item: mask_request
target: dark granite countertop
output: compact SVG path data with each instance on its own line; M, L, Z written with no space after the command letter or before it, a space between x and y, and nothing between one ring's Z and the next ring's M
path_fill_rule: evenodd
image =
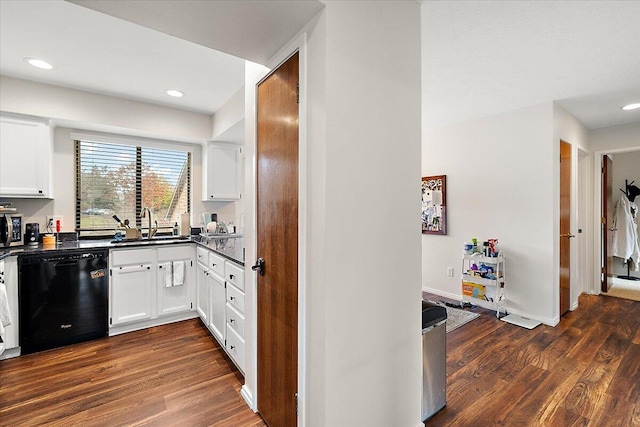
M42 244L34 245L26 245L0 249L0 260L13 255L19 256L24 255L39 254L60 251L64 251L88 249L113 249L136 248L151 246L155 247L158 246L194 243L207 248L234 262L244 266L244 240L242 236L223 238L218 237L212 238L205 238L198 236L190 236L192 237L172 238L168 237L149 241L147 240L130 241L114 243L110 240L92 240L64 241L55 246L46 247Z

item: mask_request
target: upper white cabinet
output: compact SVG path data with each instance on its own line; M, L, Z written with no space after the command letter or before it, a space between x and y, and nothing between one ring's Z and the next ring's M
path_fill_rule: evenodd
M33 198L52 198L51 162L52 156L52 138L50 126L40 122L31 121L5 116L0 116L0 197Z
M220 143L208 143L203 150L203 201L224 201L239 200L241 196L241 147L236 145Z

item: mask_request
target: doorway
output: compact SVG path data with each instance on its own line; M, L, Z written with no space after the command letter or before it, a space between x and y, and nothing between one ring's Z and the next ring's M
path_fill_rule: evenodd
M257 89L256 203L257 255L263 262L256 265L259 272L257 279L257 409L269 426L295 426L297 422L298 344L298 283L299 139L299 54L295 53L258 84Z
M571 238L575 237L571 232L571 196L572 148L570 144L561 140L560 143L560 263L559 270L560 274L559 279L560 287L559 292L560 312L560 316L569 311L571 303Z
M620 247L614 244L614 234L624 232L624 224L614 222L614 217L617 213L626 189L624 185L635 181L635 185L640 186L640 170L637 165L640 164L640 150L632 150L630 151L621 151L600 155L604 166L602 174L606 174L608 183L602 182L601 208L606 222L603 226L604 231L601 238L600 249L603 255L602 259L603 275L608 280L603 280L601 291L610 296L640 301L640 279L640 271L635 271L633 263L629 263L621 253ZM637 206L640 201L637 196L634 201ZM636 223L639 217L636 212Z

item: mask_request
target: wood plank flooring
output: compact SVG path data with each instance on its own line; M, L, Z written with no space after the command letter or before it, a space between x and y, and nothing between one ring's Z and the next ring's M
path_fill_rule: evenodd
M473 311L482 312L479 318L447 334L447 406L427 422L428 426L640 426L640 302L586 294L580 296L578 309L563 316L557 327L541 325L531 331L496 319L494 312L475 307ZM425 299L442 300L439 296L423 293Z
M239 394L244 379L215 340L197 319L185 321L74 345L11 359L0 361L0 426L7 426L213 426L266 426L260 416L253 413Z
M426 423L430 426L640 426L640 302L603 296L581 295L579 309L565 315L557 327L542 326L529 330L497 320L493 312L479 308L472 309L481 313L479 318L447 334L447 407ZM0 362L0 426L7 426L234 426L264 426L262 419L248 408L239 393L243 378L199 320L195 319L16 358ZM440 300L439 296L424 294L427 299Z

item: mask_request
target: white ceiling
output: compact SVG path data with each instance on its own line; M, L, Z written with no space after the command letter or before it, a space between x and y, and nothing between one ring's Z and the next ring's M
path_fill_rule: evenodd
M427 127L431 128L555 100L591 129L640 121L640 110L622 112L619 107L631 102L640 102L640 1L426 1L423 10L423 37L424 111Z
M242 61L213 49L263 64L324 6L319 1L190 1L131 1L73 0L74 4L62 1L22 1L0 0L0 74L146 101L212 114L243 84ZM591 129L640 121L640 110L624 112L618 108L631 101L640 102L640 37L636 34L640 17L640 2L592 1L534 1L520 2L498 1L425 1L423 8L423 38L424 112L428 129L555 100ZM26 56L38 56L53 62L56 68L49 72L33 69L21 60ZM180 99L170 99L161 92L170 86L184 90L188 95Z

